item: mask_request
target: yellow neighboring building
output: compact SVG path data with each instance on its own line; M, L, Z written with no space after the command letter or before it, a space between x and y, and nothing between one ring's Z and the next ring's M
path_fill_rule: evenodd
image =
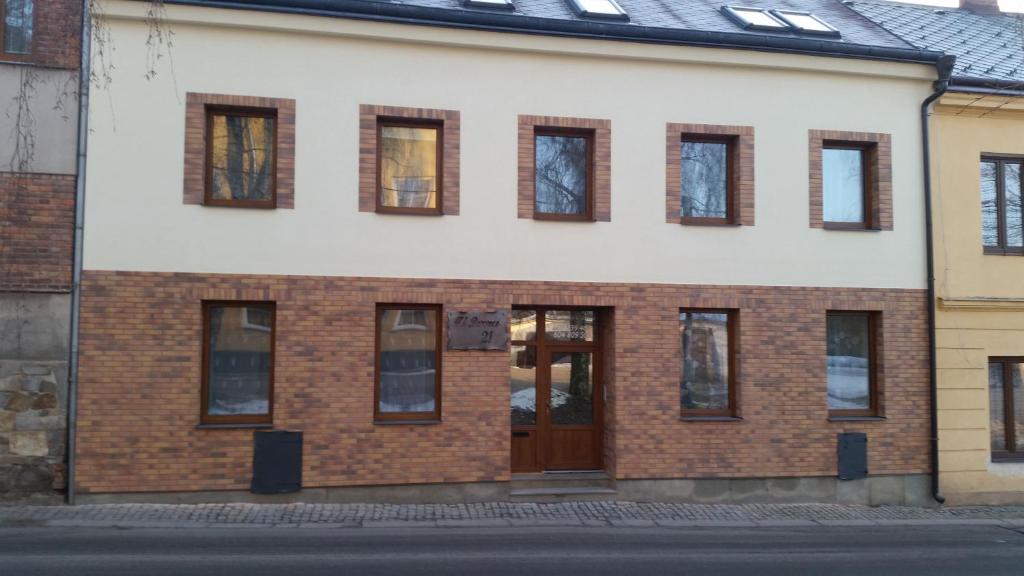
M1024 38L1020 27L1021 15L1001 13L997 0L962 0L957 10L873 0L855 0L850 7L918 48L941 51L957 58L948 85L936 84L947 91L930 106L926 105L930 155L935 301L935 373L939 479L937 488L948 505L1024 503L1024 218L1022 214L1021 170L1024 159Z

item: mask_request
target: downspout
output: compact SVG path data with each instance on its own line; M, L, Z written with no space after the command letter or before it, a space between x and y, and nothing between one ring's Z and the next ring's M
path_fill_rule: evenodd
M68 370L67 483L67 504L75 505L75 469L77 411L78 371L81 281L83 262L83 240L88 130L89 94L91 78L91 23L90 0L82 0L81 39L81 52L78 93L79 97L77 143L75 208L73 242L73 262L70 316L70 338Z
M955 56L945 55L937 63L938 79L934 84L934 92L923 101L921 108L925 205L927 281L929 369L931 426L932 496L940 504L945 503L945 497L941 494L939 480L938 408L937 401L936 301L932 201L932 189L929 120L929 107L948 90L951 76L955 60Z

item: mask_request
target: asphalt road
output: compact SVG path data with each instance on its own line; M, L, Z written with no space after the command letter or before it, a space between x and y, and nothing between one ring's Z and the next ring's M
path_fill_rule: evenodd
M816 574L869 576L922 574L987 576L1024 574L1024 533L993 526L940 526L872 527L744 528L571 528L395 529L215 528L193 529L0 528L0 574L24 576L39 574L84 575L267 575L282 576L345 575L366 576L400 574L431 575L505 575L528 576L585 574L589 576L642 574L766 576Z

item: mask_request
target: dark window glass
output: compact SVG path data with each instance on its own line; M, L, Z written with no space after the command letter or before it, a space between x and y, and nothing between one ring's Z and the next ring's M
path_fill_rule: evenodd
M729 144L725 142L713 142L683 141L681 147L681 217L724 219L728 217L728 166Z
M510 369L511 401L511 425L536 425L536 377L537 373L536 358L536 348L532 346L511 346Z
M874 411L872 335L871 316L866 313L830 313L827 318L827 394L829 410L837 412L849 412L866 413Z
M990 410L990 427L991 447L993 459L1024 459L1024 389L1024 358L994 358L989 361L988 371Z
M682 311L680 315L680 333L682 348L682 360L680 390L681 407L682 411L696 411L729 412L731 408L730 396L731 380L731 363L730 320L728 312L698 312Z
M589 212L589 189L590 167L589 157L590 137L581 135L536 134L535 139L535 213L540 214L585 217Z
M591 424L593 420L593 397L592 352L552 352L551 357L550 375L551 385L550 407L551 413L551 425L576 425Z
M545 333L547 340L571 342L593 342L594 334L595 313L591 310L547 310L545 314Z
M214 111L209 116L209 161L210 165L208 199L214 203L272 203L276 176L275 156L276 119L270 116L223 113Z
M435 308L389 308L380 308L378 320L379 342L377 412L379 417L408 414L439 417L439 369L440 359L439 336L439 310Z
M865 223L866 210L865 204L864 153L863 149L829 148L822 149L822 175L824 220L828 222L841 223Z
M435 126L395 125L382 124L380 128L379 192L378 207L436 211L438 207L439 173L439 128Z
M996 247L1000 246L999 237L999 217L997 176L998 172L996 163L983 161L980 168L982 217L982 229L983 245L987 247Z
M986 252L1000 254L1012 253L1017 254L1024 252L1024 215L1022 209L1021 160L1013 158L984 158L980 165L980 181L982 224L982 240Z
M247 420L260 421L270 419L273 375L274 309L271 304L211 304L205 307L206 327L206 370L204 383L205 408L203 416L204 421L238 421Z
M31 50L33 30L33 16L34 4L33 0L5 0L3 39L5 53L12 54L29 54Z

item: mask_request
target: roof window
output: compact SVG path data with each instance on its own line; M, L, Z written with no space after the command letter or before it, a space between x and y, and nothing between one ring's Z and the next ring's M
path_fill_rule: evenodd
M467 7L490 8L506 10L514 10L514 5L512 0L463 0L463 5Z
M785 22L799 33L810 34L834 36L836 37L840 36L840 32L820 18L813 14L808 12L795 11L789 10L772 10L773 14Z
M571 7L578 15L585 17L592 17L628 20L629 18L624 9L614 0L568 0Z
M721 11L735 23L745 30L763 30L786 31L790 28L788 24L770 13L766 9L748 7L732 6L723 6Z

